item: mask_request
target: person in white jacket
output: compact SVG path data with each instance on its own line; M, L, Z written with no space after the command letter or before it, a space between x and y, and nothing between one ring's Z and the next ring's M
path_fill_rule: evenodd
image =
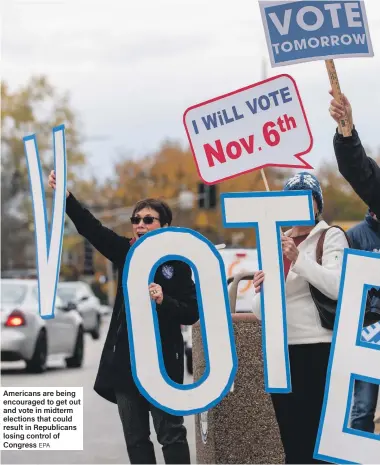
M326 234L323 251L322 266L316 262L316 248L319 237L329 226L321 217L323 209L323 197L320 184L316 177L309 173L299 173L288 180L283 190L312 190L316 225L307 227L294 227L282 235L282 241L285 283L287 324L292 390L291 394L271 394L273 404L284 448L287 463L297 464L324 463L314 459L313 455L322 407L332 335L332 331L324 328L321 323L320 316L310 293L309 283L333 300L337 300L341 275L344 250L349 246L345 234L337 228L330 229ZM256 293L253 302L253 313L261 320L261 286L265 281L265 271L256 272L253 281Z

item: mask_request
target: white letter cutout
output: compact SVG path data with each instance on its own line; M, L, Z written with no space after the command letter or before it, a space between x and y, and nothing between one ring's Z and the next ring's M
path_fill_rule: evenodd
M361 341L361 337L367 291L372 288L380 286L380 255L374 253L355 251L346 249L343 264L340 292L329 363L324 402L315 450L314 457L325 461L337 463L378 463L380 458L380 436L350 428L349 423L354 381L358 379L380 385L380 346Z
M286 192L225 193L221 195L221 201L223 216L223 227L228 228L243 228L254 227L256 231L259 269L266 271L265 284L262 288L261 304L265 390L271 393L291 393L291 382L287 338L286 309L282 252L280 233L280 226L307 225L315 225L311 191L288 191Z
M154 231L139 239L127 255L123 273L123 284L131 359L132 374L139 390L152 404L169 413L176 415L188 415L205 411L218 404L231 389L237 369L237 358L233 333L232 319L228 300L227 281L221 256L211 242L197 232L188 229L171 227ZM154 282L154 276L158 265L170 260L182 260L190 265L194 274L198 300L199 314L206 364L205 372L197 382L189 385L181 385L170 379L166 372L163 360L155 304L151 301L148 290L149 283Z
M45 199L44 180L38 153L37 141L35 135L28 136L23 138L29 176L34 216L36 251L36 265L38 274L39 304L40 316L44 319L54 318L54 310L57 282L58 284L63 239L66 198L66 153L64 129L64 125L53 128L54 166L56 174L56 189L54 193L51 234L49 234L49 227Z

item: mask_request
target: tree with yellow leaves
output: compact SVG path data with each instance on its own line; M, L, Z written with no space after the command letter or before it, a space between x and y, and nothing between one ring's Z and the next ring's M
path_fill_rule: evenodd
M24 149L23 138L28 135L36 134L38 145L38 150L42 169L46 176L53 164L52 129L61 124L65 124L66 143L68 162L68 183L75 181L75 168L84 164L85 158L80 148L81 138L77 119L69 104L68 96L60 93L51 85L45 77L34 77L22 87L12 91L6 82L2 82L1 87L2 110L1 115L1 130L2 134L1 149L2 154L1 167L1 198L2 220L1 224L2 242L2 269L15 268L26 265L26 256L30 256L34 263L34 254L27 251L34 251L34 243L32 209L26 160Z

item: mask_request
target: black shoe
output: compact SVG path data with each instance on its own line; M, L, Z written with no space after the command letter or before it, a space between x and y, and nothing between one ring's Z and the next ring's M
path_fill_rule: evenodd
M128 448L128 453L131 464L157 464L153 445L150 441L149 443L142 444L138 446Z
M189 447L187 441L186 442L176 443L169 445L167 445L162 448L165 461L166 464L190 464L190 454Z

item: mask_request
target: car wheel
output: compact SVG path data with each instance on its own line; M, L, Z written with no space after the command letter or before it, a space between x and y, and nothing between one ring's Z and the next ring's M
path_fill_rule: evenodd
M71 357L66 359L66 366L69 368L78 368L82 366L84 353L84 332L82 327L79 327L76 341L75 346L74 355Z
M31 373L41 373L47 370L47 340L46 331L42 330L39 334L36 343L35 349L31 360L26 361L26 370Z
M187 370L190 375L193 375L193 364L192 351L191 349L186 351L186 364Z
M91 331L91 335L94 340L98 340L100 337L100 333L101 319L99 313L97 316L97 323L95 329Z

